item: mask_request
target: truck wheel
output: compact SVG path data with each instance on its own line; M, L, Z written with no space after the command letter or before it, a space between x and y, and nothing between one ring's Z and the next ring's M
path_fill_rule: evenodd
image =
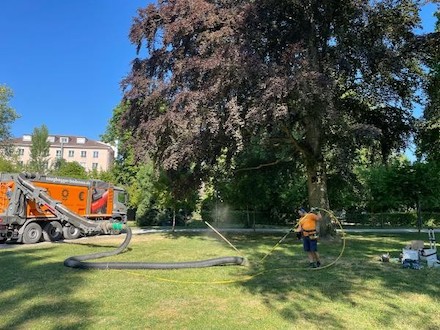
M58 222L56 221L52 221L48 223L43 227L43 236L44 240L49 242L53 241L57 241L61 239L63 235L63 230L62 225Z
M23 233L22 238L23 243L28 244L33 244L39 242L42 234L42 230L41 226L37 223L36 222L32 222L27 225L26 226Z
M63 234L65 239L75 239L79 237L80 235L80 230L77 228L73 226L64 226L63 229Z

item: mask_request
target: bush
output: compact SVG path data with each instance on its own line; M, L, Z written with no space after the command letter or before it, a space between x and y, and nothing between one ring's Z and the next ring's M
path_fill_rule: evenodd
M169 209L164 209L160 210L156 208L151 208L146 212L142 215L136 218L136 222L138 226L172 226L173 218L173 211ZM176 212L176 226L185 226L187 219L185 212L181 210L182 211Z

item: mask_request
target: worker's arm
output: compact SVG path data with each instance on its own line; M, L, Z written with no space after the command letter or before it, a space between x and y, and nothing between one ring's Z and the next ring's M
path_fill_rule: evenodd
M302 228L300 224L298 224L297 228L295 230L296 236L298 240L300 240L302 236Z
M302 219L304 218L299 218L301 219L298 219L294 228L291 229L296 232L301 232L302 230Z
M290 229L290 232L296 232L294 233L302 232L302 228L300 222L300 220L298 220L294 226Z

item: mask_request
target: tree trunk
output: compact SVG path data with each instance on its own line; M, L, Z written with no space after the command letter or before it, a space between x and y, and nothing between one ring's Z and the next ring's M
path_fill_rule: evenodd
M327 181L324 162L310 162L310 160L307 164L307 176L308 194L309 202L311 207L315 207L328 208L329 205L327 191Z
M327 191L327 182L325 162L323 161L317 161L309 158L306 164L307 176L308 196L310 207L316 207L320 209L329 210L329 203ZM325 237L333 234L334 230L332 227L331 222L330 215L325 211L321 211L323 218L319 225L319 233L321 237Z
M323 218L319 225L319 232L320 236L325 237L334 233L331 223L330 214L324 210L329 210L329 203L327 190L326 164L323 156L322 145L322 125L319 116L319 107L317 106L315 111L311 111L310 115L304 117L303 126L305 130L304 138L300 141L293 136L288 128L284 127L285 132L290 136L290 140L296 150L302 155L305 162L307 177L308 198L310 207L320 208Z
M327 187L326 164L323 156L322 147L323 132L322 121L319 116L319 108L317 105L317 108L304 118L305 134L305 140L302 148L302 153L304 157L305 161L307 176L308 196L310 207L315 207L326 210L329 210L329 203L327 191ZM329 213L321 210L322 220L319 224L319 234L322 238L333 234L333 230Z
M419 193L417 196L417 226L419 234L421 232L422 224L421 206L421 202L420 195Z

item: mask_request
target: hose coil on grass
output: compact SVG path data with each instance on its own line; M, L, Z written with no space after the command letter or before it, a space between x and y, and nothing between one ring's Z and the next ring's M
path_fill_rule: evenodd
M198 268L227 265L246 265L246 258L235 256L222 257L205 260L183 262L161 263L133 262L85 262L88 260L104 258L122 253L126 249L132 238L132 230L127 226L126 229L126 237L120 246L116 249L111 251L68 257L63 263L67 267L85 269L170 269L193 268Z

